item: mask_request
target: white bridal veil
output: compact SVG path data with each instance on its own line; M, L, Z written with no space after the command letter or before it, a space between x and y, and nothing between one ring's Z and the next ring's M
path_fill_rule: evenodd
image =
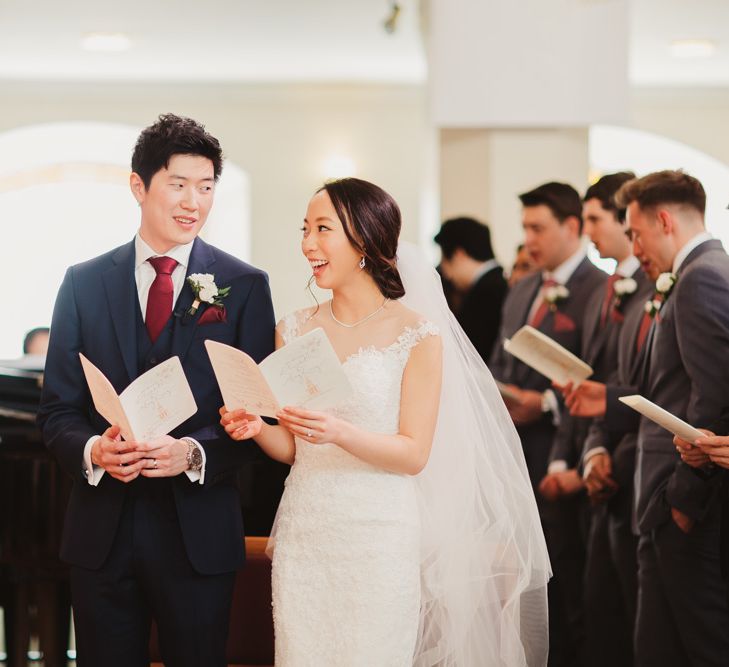
M439 276L413 244L401 243L398 250L398 267L406 293L401 302L439 326L443 347L443 380L438 420L430 459L424 471L416 477L422 529L422 593L420 631L414 664L418 667L448 667L546 665L548 650L547 581L551 574L547 550L519 438L493 378L446 304Z

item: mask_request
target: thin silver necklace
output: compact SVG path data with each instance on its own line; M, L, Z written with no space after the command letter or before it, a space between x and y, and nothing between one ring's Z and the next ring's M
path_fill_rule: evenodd
M331 318L338 324L343 327L348 328L353 328L358 326L364 323L369 320L382 310L390 299L386 297L381 305L374 311L365 317L354 323L350 324L345 323L341 321L334 315L332 306L333 298L329 303L329 307Z

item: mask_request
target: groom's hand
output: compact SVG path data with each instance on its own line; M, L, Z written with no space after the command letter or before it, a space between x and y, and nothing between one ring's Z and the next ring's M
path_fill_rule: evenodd
M189 447L188 443L166 435L149 441L136 443L137 453L142 456L145 463L141 470L141 475L145 477L175 477L188 469L187 455Z
M119 426L115 425L109 427L93 445L91 449L91 459L93 464L102 467L108 474L122 482L130 482L137 477L145 466L145 462L135 448L136 443L122 441Z

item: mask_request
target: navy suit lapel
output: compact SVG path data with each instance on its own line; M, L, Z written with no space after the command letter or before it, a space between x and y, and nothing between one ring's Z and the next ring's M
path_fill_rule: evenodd
M186 276L196 273L212 273L211 266L216 262L211 247L198 237L194 243L187 269L185 282L175 305L173 312L174 318L171 351L172 356L178 355L183 362L191 343L197 326L197 321L208 305L202 304L194 315L187 314L194 300L194 294Z
M137 377L136 311L139 307L137 291L134 273L134 262L135 256L134 241L120 247L112 257L115 266L103 274L104 285L109 305L109 309L118 344L130 381Z

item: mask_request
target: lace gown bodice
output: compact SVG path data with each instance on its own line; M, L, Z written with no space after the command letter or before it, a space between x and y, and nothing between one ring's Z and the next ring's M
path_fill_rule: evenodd
M276 664L297 666L358 665L411 665L419 616L419 524L414 482L411 476L384 471L359 459L333 444L311 444L297 438L295 459L277 515L273 567L273 600L276 637ZM393 434L398 433L402 377L412 349L425 336L438 333L429 322L406 328L395 342L385 348L365 347L346 357L342 364L354 393L330 413L371 432ZM285 343L301 333L301 315L293 314L284 319L281 333Z

